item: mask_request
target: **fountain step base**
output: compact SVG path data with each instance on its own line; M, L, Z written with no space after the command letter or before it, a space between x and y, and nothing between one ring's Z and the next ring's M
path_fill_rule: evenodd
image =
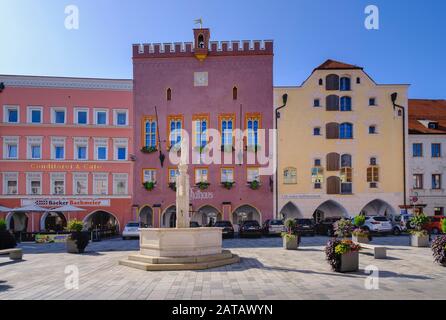
M224 251L220 254L192 257L177 257L167 258L153 257L141 255L130 255L127 259L119 261L119 264L130 267L146 271L161 271L184 270L200 270L214 268L237 263L241 260L238 255L233 254L229 251Z

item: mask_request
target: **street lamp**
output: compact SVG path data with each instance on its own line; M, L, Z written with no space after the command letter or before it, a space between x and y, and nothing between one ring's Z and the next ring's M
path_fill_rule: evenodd
M275 192L276 204L275 217L277 218L279 213L278 210L278 172L279 166L278 162L279 156L278 132L278 120L280 117L280 110L286 106L288 98L288 94L284 93L286 94L283 94L282 99L283 105L275 109L275 129L277 130L276 137L276 160L277 158L276 165L277 169L276 167Z
M403 149L402 153L403 157L403 172L404 192L404 209L407 213L407 207L406 192L407 194L406 187L406 142L405 138L406 138L405 134L406 130L405 117L405 109L403 106L396 104L397 96L398 98L398 93L396 92L391 94L391 99L393 106L394 110L397 109L401 111L403 119L403 124L402 128L403 132Z

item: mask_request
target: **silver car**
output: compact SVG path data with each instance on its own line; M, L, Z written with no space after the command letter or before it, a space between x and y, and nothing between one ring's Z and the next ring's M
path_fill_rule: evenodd
M383 216L366 216L365 224L364 224L363 228L370 231L371 233L388 234L392 233L393 229L393 227L391 221L387 218Z
M139 228L140 230L140 226L139 222L128 222L125 227L123 231L122 236L123 240L124 240L132 238L138 238L140 237L140 233Z

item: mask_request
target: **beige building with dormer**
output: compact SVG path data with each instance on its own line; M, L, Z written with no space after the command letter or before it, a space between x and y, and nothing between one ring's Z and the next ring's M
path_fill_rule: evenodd
M278 171L277 196L275 207L278 218L298 217L313 218L317 221L326 217L343 216L355 216L362 212L369 215L397 215L407 202L409 183L407 176L407 163L405 157L408 147L403 141L407 138L407 97L408 85L386 85L378 84L359 67L331 60L328 60L313 71L300 87L275 87L275 107L281 106L283 94L288 94L287 105L278 111ZM391 94L397 93L395 104L404 108L394 106Z

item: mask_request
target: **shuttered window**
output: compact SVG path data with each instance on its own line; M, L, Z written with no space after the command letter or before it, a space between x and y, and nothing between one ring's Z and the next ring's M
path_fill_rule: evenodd
M339 96L335 95L330 95L326 97L326 110L329 111L339 111L339 100L340 102Z
M337 123L327 123L326 126L326 139L338 139L339 137L339 124Z
M327 178L327 194L339 194L340 192L340 178L336 176L332 176Z
M326 77L326 90L339 90L339 76L334 74L331 74Z
M352 158L350 154L343 154L341 157L341 167L352 167Z
M367 182L379 182L379 168L376 166L372 166L367 168Z
M337 153L329 153L328 155L327 153L326 159L327 163L326 168L327 171L338 171L340 168L339 164L340 162L340 155Z

